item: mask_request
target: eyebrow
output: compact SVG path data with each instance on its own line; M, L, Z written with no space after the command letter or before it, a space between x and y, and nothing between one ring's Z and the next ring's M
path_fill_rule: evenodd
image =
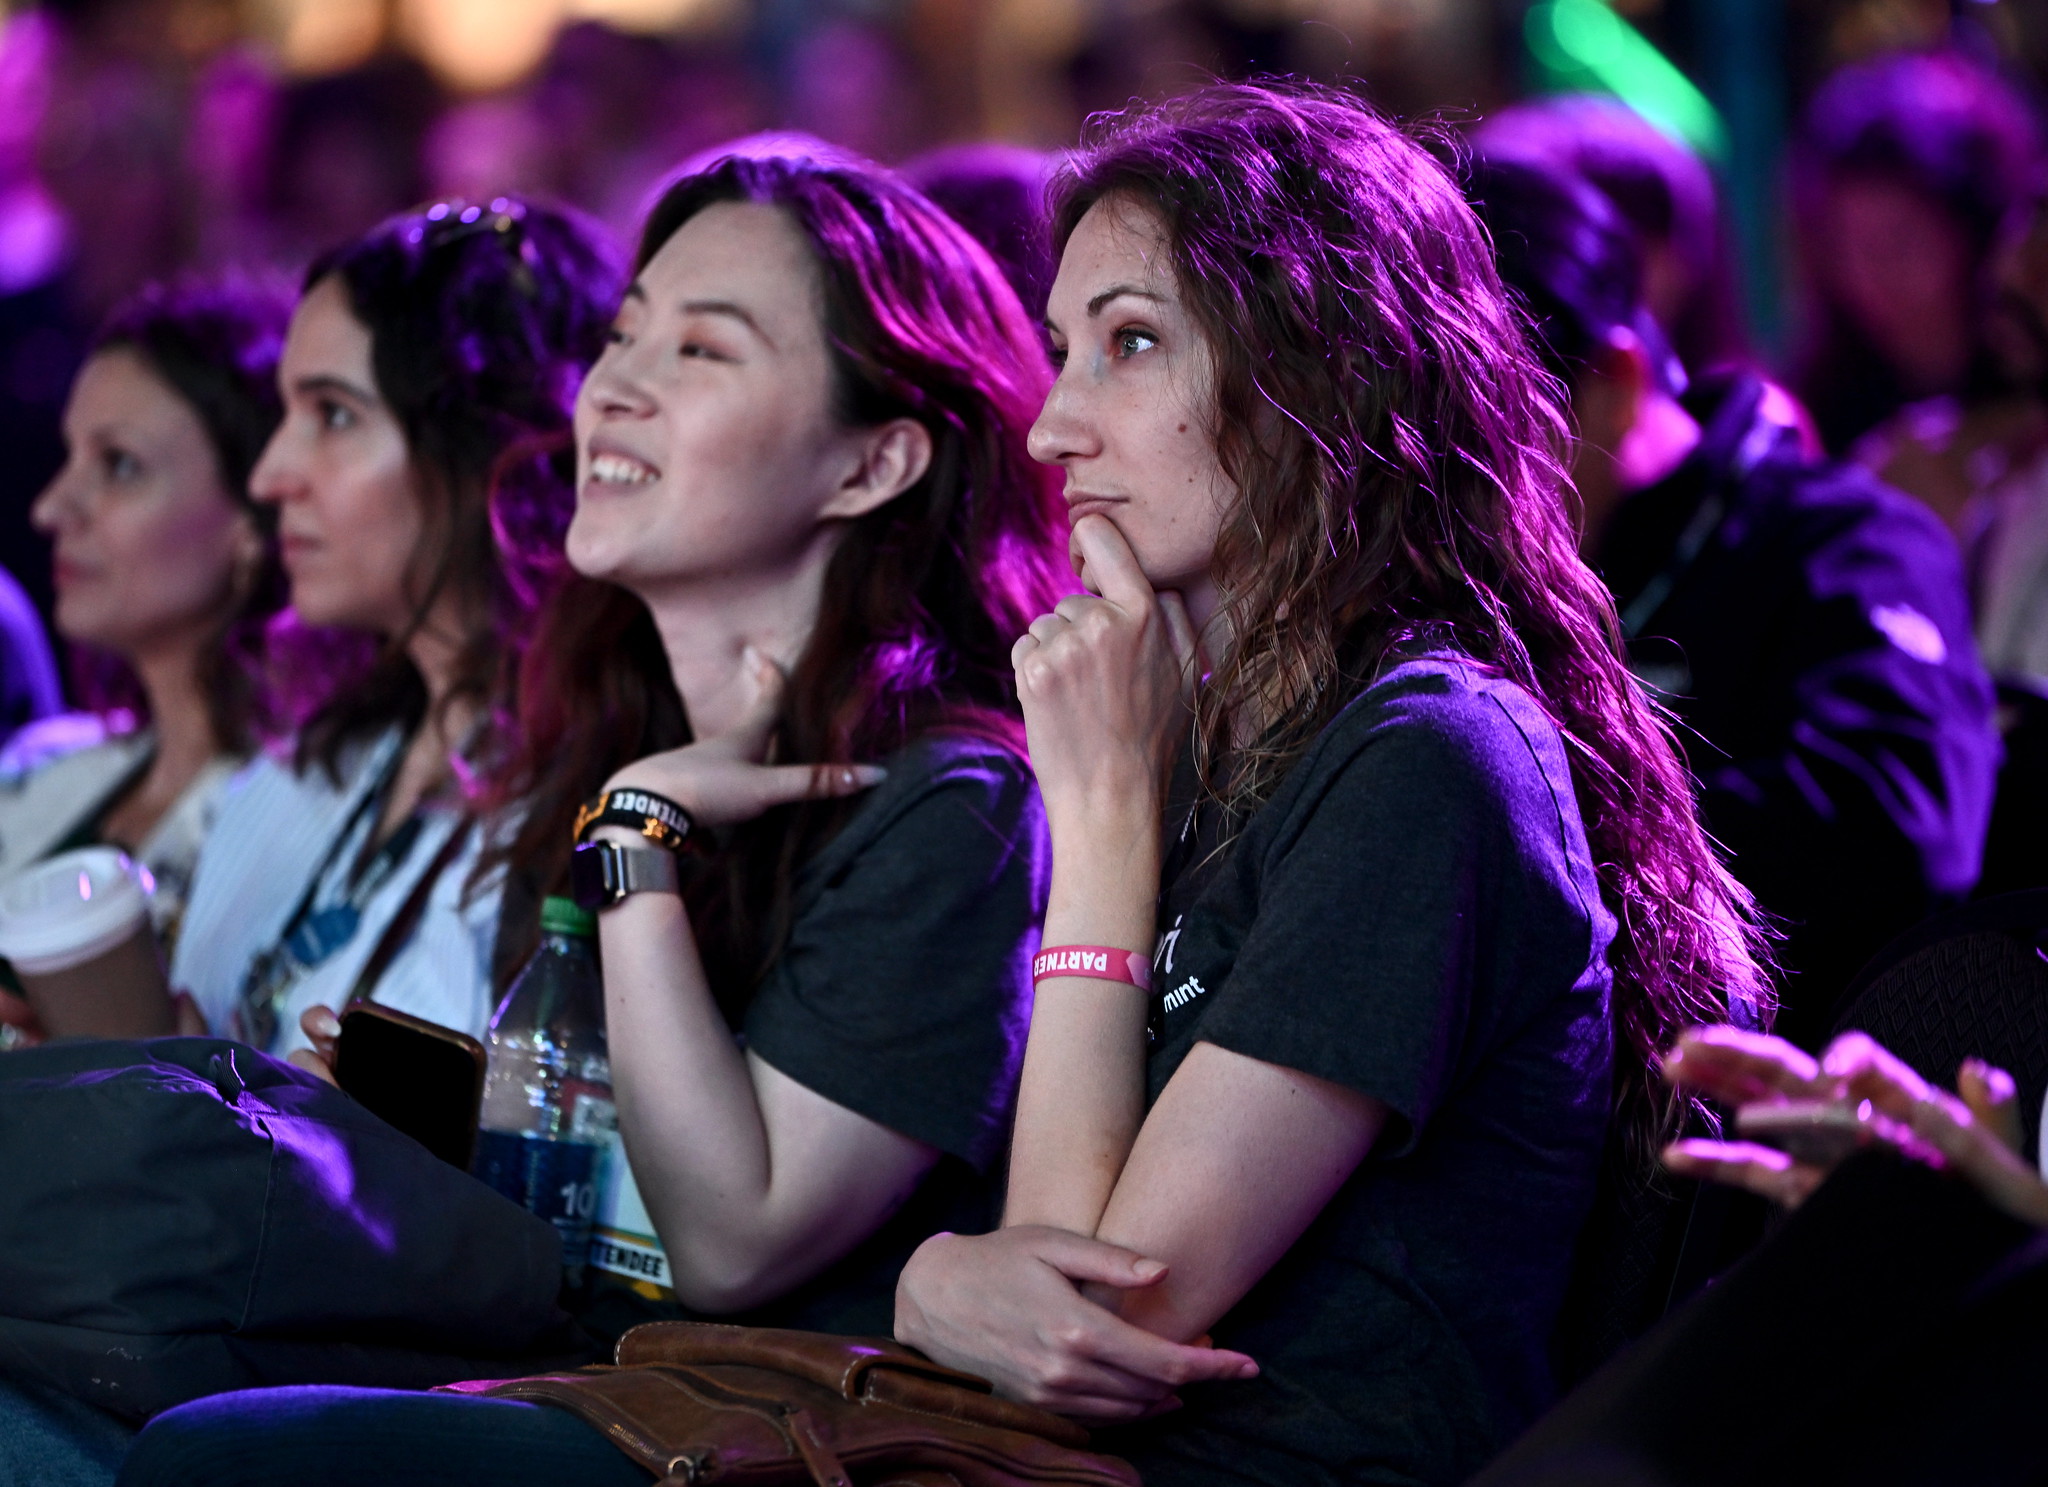
M776 342L744 306L729 300L688 300L681 303L680 310L686 314L705 314L720 315L739 321L772 349L776 349ZM648 303L648 296L643 285L636 281L627 288L625 299Z
M340 393L364 404L374 406L379 401L374 393L344 378L330 374L316 374L297 379L293 385L294 391L303 395L312 395L324 392Z
M776 344L750 312L742 306L734 302L722 300L693 300L683 302L681 309L686 313L718 315L738 320L773 350Z
M1160 304L1167 303L1164 296L1132 284L1125 283L1111 286L1091 298L1087 305L1087 316L1092 319L1112 300L1122 297L1132 297L1151 301Z

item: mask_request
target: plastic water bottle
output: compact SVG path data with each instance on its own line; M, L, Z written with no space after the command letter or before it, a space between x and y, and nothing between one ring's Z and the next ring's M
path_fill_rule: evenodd
M613 1145L617 1126L605 1035L603 992L593 946L595 917L567 898L548 897L541 908L542 944L509 988L492 1019L487 1036L487 1066L474 1175L558 1228L569 1284L579 1285L589 1250L601 1156Z

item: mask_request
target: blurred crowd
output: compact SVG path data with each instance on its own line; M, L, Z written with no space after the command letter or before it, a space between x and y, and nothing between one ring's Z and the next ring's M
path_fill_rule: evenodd
M1553 710L1588 822L1587 875L1624 858L1646 885L1614 921L1658 950L1616 973L1665 994L1691 975L1712 994L1617 1034L1674 1086L1732 1107L1822 1107L1854 1128L1839 1149L1758 1156L1697 1111L1669 1165L1701 1188L1609 1181L1648 1162L1595 1133L1575 1156L1602 1184L1591 1222L1557 1243L1558 1380L1572 1383L1758 1239L1760 1217L1701 1198L1714 1179L1801 1206L1851 1153L1882 1146L1903 1168L1855 1167L1768 1249L1800 1291L1799 1235L1846 1255L1944 1164L1976 1182L2008 1251L2048 1213L2035 1165L2048 1086L2048 901L2048 118L2021 27L2002 6L1893 7L1926 23L1829 53L1799 6L1782 159L1763 193L1615 96L1527 88L1516 7L1356 6L1347 53L1312 5L920 6L809 17L763 4L746 25L656 36L578 20L513 84L465 92L396 47L324 75L288 76L241 44L172 45L148 0L71 0L17 9L0 29L0 550L0 735L0 880L48 854L97 842L133 847L159 883L156 925L186 998L165 1011L325 1065L336 1011L371 993L444 1027L482 1031L544 896L556 903L604 749L687 753L688 717L657 662L689 630L561 588L567 408L614 304L614 257L643 229L642 274L703 204L648 208L694 180L842 171L985 247L970 267L1007 291L919 311L948 334L1002 335L1020 384L1051 372L1036 325L1077 224L1046 221L1047 187L1083 113L1211 71L1332 74L1403 117L1459 106L1416 131L1483 227L1538 402L1571 422L1558 567L1611 605L1630 673L1604 736ZM152 400L186 409L187 458L219 474L179 518L118 516L83 542L124 472L93 421L148 427ZM1712 1393L1701 1377L1782 1326L1766 1260L1693 1320L1675 1382L1642 1352L1628 1389ZM424 507L378 506L320 462L328 418L390 427L391 462L445 473ZM1553 1446L1568 1463L1650 1409L1579 1396L1497 1480L1540 1482ZM1736 199L1779 201L1791 316L1765 323ZM704 950L714 978L732 973L771 920L789 933L791 866L834 839L824 828L783 852L773 908ZM932 565L878 539L860 574L873 605L922 605ZM662 476L583 431L584 479L626 490ZM2020 936L2032 958L1979 974L1940 958L1969 937ZM217 832L212 896L180 923L195 859L221 799L245 814ZM278 537L271 505L339 489L332 528ZM875 620L877 680L943 668ZM975 617L972 629L1001 697L1014 616ZM1006 603L995 559L944 590L962 609ZM1477 465L1447 414L1390 433ZM1645 696L1676 731L1668 793L1626 773L1666 748ZM486 903L460 889L501 858L530 873ZM499 842L450 805L456 797L525 821ZM241 921L267 893L286 932L266 951ZM731 734L779 727L770 677ZM1697 6L1615 5L1654 34ZM588 682L602 665L654 667L654 688ZM273 822L315 822L273 869ZM0 993L0 1021L40 1038L25 1001ZM1683 1432L1646 1454L1682 1481ZM1029 438L1040 460L1059 438L1050 402ZM1594 626L1556 630L1620 668ZM760 247L707 244L766 278ZM630 399L585 388L586 422ZM415 557L446 548L417 605ZM269 793L221 794L244 764ZM1446 584L1465 602L1491 555ZM295 704L294 655L322 697ZM1626 1270L1627 1315L1599 1304ZM1052 561L1030 579L1064 606ZM381 562L371 601L343 591ZM642 293L619 322L667 312ZM862 334L913 319L871 310ZM381 892L390 922L357 932ZM515 675L528 711L505 725ZM1018 934L1046 915L1019 900Z

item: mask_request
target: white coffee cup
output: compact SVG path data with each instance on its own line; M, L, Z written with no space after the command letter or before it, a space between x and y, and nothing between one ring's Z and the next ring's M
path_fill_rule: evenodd
M9 961L49 1037L142 1037L166 1035L174 1031L173 1009L149 911L152 886L147 871L113 847L91 847L61 854L29 867L0 887L0 956Z

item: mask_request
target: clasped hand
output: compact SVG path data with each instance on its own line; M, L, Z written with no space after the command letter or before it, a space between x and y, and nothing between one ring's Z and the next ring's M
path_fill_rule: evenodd
M940 1234L922 1244L902 1273L896 1293L896 1337L938 1361L989 1378L1002 1396L1073 1417L1103 1423L1140 1419L1175 1408L1179 1386L1194 1382L1251 1379L1259 1370L1244 1354L1162 1338L1133 1325L1082 1293L1083 1284L1107 1292L1154 1287L1168 1274L1166 1265L1116 1245L1050 1227L1019 1225L983 1235Z
M1833 1108L1839 1125L1854 1121L1863 1144L1886 1145L1915 1160L1954 1170L1995 1206L2026 1223L2048 1227L2048 1185L2017 1155L2021 1140L2012 1077L1973 1058L1961 1065L1955 1095L1929 1084L1897 1057L1863 1033L1845 1033L1834 1040L1818 1061L1782 1039L1729 1027L1697 1028L1682 1035L1663 1061L1664 1073L1673 1083L1736 1107L1736 1135L1758 1123L1758 1113L1802 1102ZM1834 1163L1798 1157L1756 1141L1691 1139L1675 1143L1664 1153L1667 1166L1684 1175L1746 1188L1787 1206L1797 1206L1828 1177Z
M1058 840L1061 819L1163 790L1180 725L1186 716L1200 668L1197 637L1179 594L1154 591L1122 534L1107 518L1091 514L1075 525L1071 540L1097 593L1070 594L1015 642L1012 657L1033 765Z

